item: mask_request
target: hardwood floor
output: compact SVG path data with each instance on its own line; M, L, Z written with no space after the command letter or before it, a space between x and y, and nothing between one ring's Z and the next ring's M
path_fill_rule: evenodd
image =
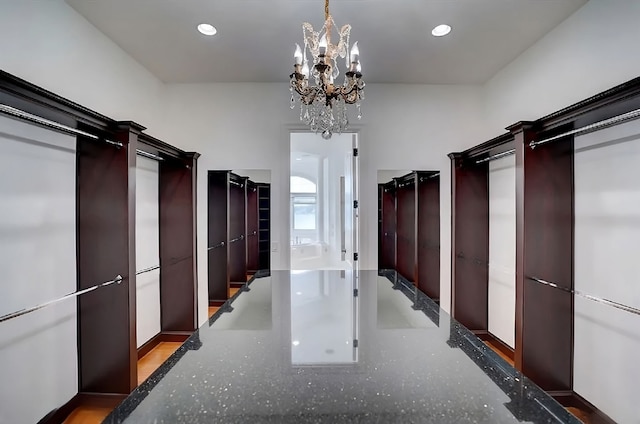
M143 357L138 360L138 384L141 384L145 380L181 346L182 342L161 342L153 349ZM63 424L100 424L117 405L115 404L110 407L104 406L82 405L75 409L67 418Z
M233 288L233 287L229 289L229 298L230 298L236 294L240 289L238 288Z
M591 422L588 416L588 414L581 410L577 408L571 407L567 407L566 409L582 422L586 424L590 424Z
M143 357L138 360L138 385L142 383L172 355L182 344L181 342L161 342L153 349Z
M483 342L489 347L503 359L507 362L512 366L514 366L514 361L506 355L496 346L490 341L487 341L489 340Z
M66 419L63 424L98 424L102 422L109 414L113 408L89 406L80 406L73 411Z
M214 314L221 308L219 307L209 306L208 309L208 315L210 319L213 314Z

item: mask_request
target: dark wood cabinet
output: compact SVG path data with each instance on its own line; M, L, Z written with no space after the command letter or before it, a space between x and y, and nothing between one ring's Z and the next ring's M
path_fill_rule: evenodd
M384 184L379 185L379 255L379 269L395 269L404 279L413 284L437 302L440 296L440 227L439 172L433 171L415 171Z
M208 281L210 305L219 305L227 300L230 288L244 285L251 274L269 268L270 220L270 207L269 184L253 182L247 178L226 170L216 171L208 171Z

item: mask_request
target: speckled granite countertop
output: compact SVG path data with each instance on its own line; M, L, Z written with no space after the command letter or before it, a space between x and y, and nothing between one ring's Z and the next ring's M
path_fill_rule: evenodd
M374 271L361 271L356 279L351 272L331 271L281 271L253 281L248 290L239 292L144 383L139 387L106 419L106 423L498 423L524 422L545 423L580 423L571 414L500 358L423 294L396 280L393 274L383 276Z

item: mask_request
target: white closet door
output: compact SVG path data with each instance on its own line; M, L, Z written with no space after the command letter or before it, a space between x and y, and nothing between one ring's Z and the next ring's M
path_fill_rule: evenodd
M136 173L136 270L142 270L159 265L159 162L138 155ZM138 275L136 280L137 288L136 300L137 308L137 347L141 346L159 333L161 329L160 312L160 269Z
M578 137L575 141L575 286L576 290L631 306L640 309L640 285L638 276L640 229L640 122L636 121ZM640 345L640 316L629 313L575 296L574 390L620 423L640 423L637 383L640 379L640 367L637 362Z
M0 268L3 274L0 283L0 316L8 313L61 297L76 290L76 143L75 138L22 122L0 116L0 142L2 149L0 156ZM71 299L0 324L0 423L36 423L52 410L69 401L77 392L77 361L76 300Z
M488 299L488 330L495 336L511 347L515 348L515 262L516 256L515 247L516 239L515 156L508 156L490 162L489 171L489 276Z

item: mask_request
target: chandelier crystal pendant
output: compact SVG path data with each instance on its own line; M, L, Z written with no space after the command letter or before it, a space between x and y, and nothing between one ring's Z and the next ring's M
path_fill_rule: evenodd
M363 90L365 86L362 76L358 44L356 41L349 52L350 25L345 25L338 30L332 17L329 12L329 0L325 0L325 23L317 33L308 22L302 24L304 45L302 50L297 43L294 55L294 71L290 76L291 110L295 107L295 92L299 95L300 107L300 119L316 133L321 132L323 138L328 139L335 133L341 133L348 128L347 105L355 105L357 110L357 118L361 119L361 102L364 98ZM340 73L338 63L339 58L346 59L346 71L343 85L335 84ZM332 43L333 29L337 29L338 43ZM307 51L312 55L312 64L307 60ZM315 84L311 84L312 77Z

